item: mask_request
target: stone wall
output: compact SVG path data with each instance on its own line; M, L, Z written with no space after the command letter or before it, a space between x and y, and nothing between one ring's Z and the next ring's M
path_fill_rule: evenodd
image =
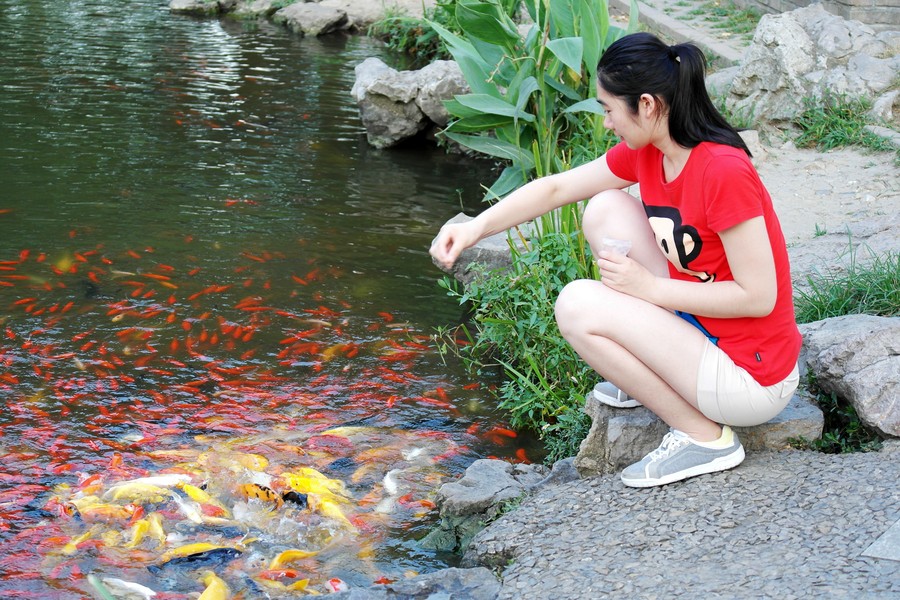
M823 0L819 2L831 13L850 20L857 20L870 26L876 30L895 30L900 29L900 0ZM752 8L767 13L777 13L786 12L815 3L819 0L731 0L738 6L745 8Z

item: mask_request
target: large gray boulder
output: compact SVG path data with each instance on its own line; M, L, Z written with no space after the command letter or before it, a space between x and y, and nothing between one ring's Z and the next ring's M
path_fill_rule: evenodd
M169 4L169 10L174 13L181 14L186 14L198 16L206 16L218 14L221 10L220 3L216 0L171 0Z
M277 23L283 24L296 33L311 36L319 36L346 28L348 21L347 13L342 10L313 3L297 2L274 13L272 20Z
M415 71L400 72L390 67L378 58L368 58L355 68L356 80L351 90L351 94L359 107L361 121L365 128L368 142L377 148L385 148L394 146L407 139L415 136L427 126L428 120L415 101L418 92L419 80Z
M444 551L460 552L465 550L470 540L488 523L500 516L509 506L527 495L529 491L547 478L550 470L542 465L529 465L513 464L498 460L480 459L469 465L462 479L442 485L437 494L436 502L440 508L440 522L421 542L422 547Z
M896 32L876 32L867 25L830 14L817 2L809 6L785 13L764 15L757 28L753 41L731 83L726 105L737 114L750 114L769 122L789 122L804 110L804 97L820 98L832 95L878 99L892 88L900 65ZM724 82L716 81L716 89L725 87Z
M359 107L361 119L366 130L369 143L378 148L391 147L417 135L429 126L445 126L449 119L449 114L444 107L443 102L468 91L468 87L457 63L453 61L437 61L419 70L411 71L397 71L376 58L369 58L355 68L356 78L351 94Z
M900 437L900 317L881 317L869 315L848 315L801 325L803 337L803 351L807 366L814 376L817 386L827 393L833 393L849 402L854 408L863 423L885 436Z

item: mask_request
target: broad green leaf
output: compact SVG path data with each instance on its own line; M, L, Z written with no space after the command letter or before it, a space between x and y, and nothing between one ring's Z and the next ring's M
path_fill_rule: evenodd
M627 29L629 33L637 32L639 27L639 11L638 4L637 0L631 0L630 5L629 17L629 21Z
M602 44L605 39L605 30L608 26L608 13L605 0L601 3L605 9L601 12L595 12L596 0L581 0L580 11L580 21L581 27L580 34L583 41L583 61L592 81L595 79L597 66L601 54Z
M568 86L558 81L546 74L544 75L544 83L571 100L580 101L584 98L579 92Z
M446 136L463 146L488 155L509 160L520 163L525 168L529 170L534 166L533 160L529 154L523 151L517 146L513 144L487 136L471 135L451 133L445 133Z
M465 118L481 116L482 112L467 107L460 103L455 99L448 100L444 100L443 103L445 107L451 115L460 118Z
M535 118L532 114L526 112L509 103L504 100L485 94L467 94L469 95L456 96L455 99L464 106L484 113L502 115L524 120L528 122L533 122Z
M429 23L447 45L449 51L459 65L467 83L473 92L490 94L499 97L500 94L496 87L488 82L490 76L494 66L483 59L473 45L466 40L456 35L437 23L429 21Z
M549 2L550 6L551 19L554 27L558 35L552 35L550 36L556 38L567 37L573 37L577 34L574 26L575 18L571 0L553 0Z
M593 98L589 98L571 105L562 111L565 113L587 112L600 115L605 115L605 113L597 100Z
M514 165L506 167L497 180L492 185L489 189L485 197L486 200L498 200L525 184L528 180L528 174L519 166Z
M470 133L476 133L484 131L490 131L507 125L513 122L512 118L500 115L488 114L483 114L464 118L454 121L446 127L445 132Z
M568 37L548 41L546 46L561 62L574 71L581 72L584 42L581 37Z
M532 94L539 89L539 84L534 76L527 76L517 87L518 97L516 101L516 107L519 109L524 109Z
M506 47L510 49L514 48L519 39L518 34L511 22L502 12L497 5L484 2L475 2L467 0L458 0L455 12L458 24L465 33L472 37Z

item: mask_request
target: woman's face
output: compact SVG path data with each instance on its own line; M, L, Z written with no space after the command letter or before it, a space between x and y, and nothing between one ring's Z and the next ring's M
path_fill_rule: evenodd
M624 100L607 92L598 86L598 100L605 110L604 127L612 131L631 149L640 149L651 142L651 123L642 113L640 104L636 114L631 111ZM640 102L644 102L643 95Z

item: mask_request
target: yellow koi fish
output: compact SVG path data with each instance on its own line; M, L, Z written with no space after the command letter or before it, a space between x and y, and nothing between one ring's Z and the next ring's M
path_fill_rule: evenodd
M336 521L353 533L358 533L357 529L347 518L336 502L328 498L315 496L310 496L310 505L313 510L326 517Z
M109 489L103 496L104 499L112 499L118 501L123 501L142 503L159 503L167 501L171 497L172 493L169 489L155 485L137 482L139 483L129 483L117 485Z
M317 551L311 551L296 549L291 549L282 552L273 559L269 567L270 570L275 570L280 569L285 565L295 561L315 556L320 553Z
M97 527L92 527L87 531L80 535L71 539L69 542L65 544L61 550L61 553L65 555L70 556L76 553L78 545L94 536L97 531Z
M123 546L126 548L135 548L140 544L146 535L150 528L150 522L146 519L140 519L134 523L131 529L131 540Z
M211 571L205 571L201 579L206 586L205 590L203 591L198 600L226 600L232 596L229 588L225 582Z

